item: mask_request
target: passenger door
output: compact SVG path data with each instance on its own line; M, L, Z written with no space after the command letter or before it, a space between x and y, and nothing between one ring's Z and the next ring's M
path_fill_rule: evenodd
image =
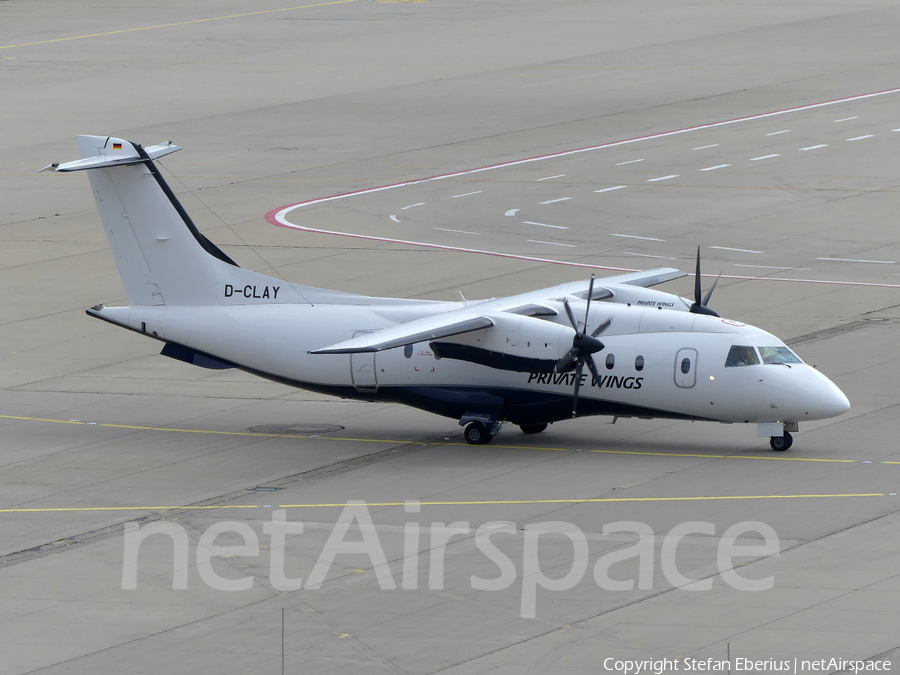
M683 348L677 352L674 364L674 380L676 385L680 388L691 388L695 386L698 355L697 350L690 348Z
M362 352L350 354L350 365L352 382L355 388L360 391L376 391L378 386L377 382L375 360L376 356L376 352ZM353 337L374 332L371 330L360 330L354 332Z

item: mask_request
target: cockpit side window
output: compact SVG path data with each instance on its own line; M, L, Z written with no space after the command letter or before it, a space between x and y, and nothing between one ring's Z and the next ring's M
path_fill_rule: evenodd
M803 363L788 347L782 346L777 347L759 347L759 351L764 363L769 364L780 364Z
M733 345L730 349L725 362L725 367L739 367L743 366L756 365L760 363L755 350L752 346Z

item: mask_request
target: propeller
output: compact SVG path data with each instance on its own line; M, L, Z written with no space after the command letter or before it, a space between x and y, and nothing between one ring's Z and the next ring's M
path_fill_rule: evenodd
M587 334L587 325L595 278L592 274L588 290L583 329L579 329L578 323L567 300L563 300L564 309L575 332L572 347L554 366L554 371L560 373L569 372L574 369L576 374L574 386L572 417L577 414L577 404L583 370L586 364L596 381L600 379L596 366L591 355L605 349L604 344L596 338L609 327L612 321L608 319L599 325L591 334Z
M690 312L693 313L719 317L718 313L708 307L709 302L716 286L721 276L721 272L701 301L701 271L700 248L698 245L696 265L696 270L694 284L694 302L690 307Z

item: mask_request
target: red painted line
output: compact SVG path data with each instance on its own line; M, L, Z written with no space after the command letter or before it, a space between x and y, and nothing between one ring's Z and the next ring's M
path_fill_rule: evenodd
M745 122L896 93L900 93L900 87L886 90L836 99L683 128L564 151L493 164L481 167L333 195L299 202L279 207L268 212L265 217L268 222L277 226L309 232L460 252L483 254L506 258L577 267L627 272L639 271L635 269L602 266L476 249L448 246L430 243L327 230L297 225L288 221L286 215L296 209L306 206L439 180L499 169L644 141ZM845 281L723 275L722 278L740 280L762 280L833 285L900 288L900 284L887 284Z
M565 261L493 251L450 246L437 244L351 233L347 233L293 225L283 225L275 221L273 224L314 233L342 236L381 242L417 246L457 252L471 253L536 262L621 272L634 272L639 270ZM273 222L270 218L268 222Z

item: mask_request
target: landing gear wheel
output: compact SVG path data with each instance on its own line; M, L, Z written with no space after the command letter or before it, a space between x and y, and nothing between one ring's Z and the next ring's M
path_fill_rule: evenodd
M544 423L542 424L525 424L519 425L522 432L526 434L535 434L540 433L547 429L548 424Z
M783 437L770 437L770 446L773 451L780 451L778 452L786 451L792 446L793 439L790 433L784 431Z
M470 423L465 427L464 436L467 443L477 445L490 443L493 437L489 428L480 422L475 421Z

